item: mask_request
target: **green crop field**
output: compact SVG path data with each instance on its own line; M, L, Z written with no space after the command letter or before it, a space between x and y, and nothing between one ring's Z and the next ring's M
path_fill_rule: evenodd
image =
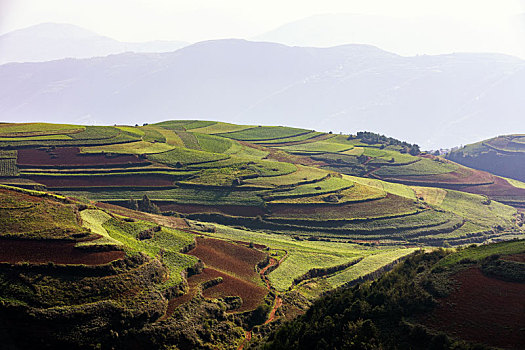
M216 153L224 153L231 148L233 143L231 140L216 136L199 133L194 133L195 136L202 150L204 151Z
M182 165L192 164L196 164L215 161L228 159L227 155L196 150L187 148L178 147L172 146L175 147L171 150L166 152L148 155L148 159L171 166L176 167L178 162Z
M301 142L305 141L312 142L316 141L319 136L323 135L327 135L327 137L322 139L324 139L328 138L332 136L330 136L322 132L311 131L311 132L295 136L287 137L280 138L276 140L264 140L253 142L261 145L270 144L285 144L291 142ZM314 139L316 140L311 140Z
M253 128L254 126L239 125L226 123L222 122L219 122L202 127L192 129L192 132L207 134L217 134L233 132L244 130L249 128Z
M318 141L316 142L306 143L297 145L285 146L279 147L279 149L291 152L314 152L325 153L330 152L334 153L348 151L353 147L349 145L340 144L323 141Z
M259 177L254 179L250 179L246 180L246 183L259 185L266 186L286 186L298 184L306 182L316 182L328 176L329 172L324 170L305 166L297 165L297 171L284 175L279 176L267 177Z
M18 176L19 172L19 171L16 165L16 159L10 158L0 158L0 176L7 177L9 177Z
M123 205L130 198L141 199L145 194L152 200L185 204L216 205L230 205L261 206L264 202L259 195L262 193L256 191L246 191L231 189L209 189L185 187L163 190L117 190L119 189L100 191L102 190L90 191L85 190L79 191L63 190L59 192L69 196L78 197L107 202L121 202Z
M138 141L127 143L100 146L86 147L82 147L80 152L87 153L110 153L133 154L149 154L166 152L174 149L174 146L171 146L166 143L154 143L143 141Z
M474 260L480 260L492 255L498 254L499 255L508 255L524 253L525 251L525 243L524 239L519 241L502 242L489 245L483 245L475 247L470 247L467 249L460 249L454 254L448 256L441 260L436 266L437 267L449 266L456 264L465 259Z
M422 176L438 174L443 174L447 173L452 172L458 169L458 166L448 163L443 163L434 161L427 159L421 159L421 160L411 164L399 166L391 167L383 167L373 173L377 175L383 177L402 176Z
M85 128L82 126L66 124L33 123L21 123L17 124L11 123L0 123L0 137L35 136L44 135L66 134L80 131Z
M217 135L237 140L248 141L252 141L273 140L304 134L311 132L311 130L287 127L277 126L259 126L248 129L226 133L218 134Z
M483 204L487 201L485 197L478 195L455 191L451 190L447 190L447 194L441 204L440 207L464 217L473 223L487 228L491 228L499 225L504 227L512 225L512 217L516 212L515 208L493 201L489 204Z
M275 191L270 194L271 199L275 199L297 197L307 196L330 193L347 189L353 186L353 182L343 179L336 177L330 177L324 180L310 184L306 184L298 186L292 189L285 191Z
M156 126L160 126L160 127L172 130L183 131L187 130L198 129L206 127L211 126L217 123L213 121L189 120L174 120L172 121L167 121L154 124Z

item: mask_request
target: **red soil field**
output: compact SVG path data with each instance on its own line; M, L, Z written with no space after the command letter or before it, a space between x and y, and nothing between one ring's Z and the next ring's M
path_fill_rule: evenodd
M73 264L96 265L105 264L118 259L122 259L125 254L123 251L117 251L91 252L81 249L74 248L76 242L72 242L41 240L16 240L0 239L0 262L15 263L23 262L36 263L45 263L52 262L56 264Z
M242 312L255 309L261 303L268 292L267 289L261 286L232 276L213 269L205 269L206 276L207 280L213 279L219 277L223 278L222 282L212 287L208 288L203 291L203 296L207 298L219 298L229 296L238 296L242 298L243 302L239 309L233 310L236 312Z
M506 256L502 256L501 259L504 260L520 262L524 262L525 264L525 253L521 253L523 254L517 254Z
M174 179L168 176L157 175L119 175L97 176L26 176L29 178L50 188L67 188L90 187L170 187L174 185Z
M161 320L171 316L177 307L189 301L197 294L200 284L218 277L222 277L224 281L203 291L203 296L207 298L219 298L229 296L240 296L244 302L241 307L232 312L241 312L254 309L261 303L268 292L266 288L259 284L259 275L255 270L256 264L266 258L266 254L254 249L220 240L207 238L196 237L196 248L187 253L197 257L203 261L207 267L201 274L194 275L188 278L189 291L184 295L169 300L166 313Z
M254 217L258 215L265 215L265 210L260 207L251 206L229 205L223 205L213 206L203 205L177 204L170 202L155 201L156 203L162 211L175 211L175 212L191 214L196 213L216 213L228 215L237 216Z
M430 175L397 176L393 177L380 177L384 180L403 183L411 185L423 184L434 184L434 186L447 188L447 185L452 185L455 189L459 185L473 185L490 184L494 182L495 178L494 176L486 172L459 166L461 167L457 170L452 172L442 174Z
M238 296L242 298L243 302L240 308L231 311L236 312L242 312L255 309L261 303L268 292L264 287L257 285L221 272L211 268L205 268L201 274L194 275L188 278L189 291L183 295L169 300L166 314L161 320L171 316L176 308L181 305L188 302L195 297L201 284L205 282L220 277L224 278L222 282L214 286L203 291L203 296L207 298L220 298L228 296Z
M17 164L21 166L95 166L114 165L119 164L124 165L145 163L149 163L139 158L135 155L114 155L110 156L103 154L88 154L80 153L79 147L58 147L54 149L47 148L45 149L32 149L30 148L18 150Z
M214 268L234 275L240 278L257 282L259 279L259 275L255 270L255 266L266 258L266 254L254 249L220 240L214 239L196 237L196 248L187 253L199 258L204 262L206 266Z
M454 291L447 297L439 300L439 304L425 322L430 327L447 333L453 336L470 341L508 349L525 349L525 284L508 282L484 276L477 266L455 274L452 278L461 284L459 289Z
M525 189L519 188L513 186L506 180L502 178L498 177L494 177L494 183L490 185L468 186L461 188L462 191L490 196L520 197L524 197L522 198L525 199Z

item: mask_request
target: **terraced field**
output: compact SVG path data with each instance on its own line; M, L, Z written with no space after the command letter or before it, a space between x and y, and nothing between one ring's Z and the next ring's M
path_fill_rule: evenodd
M123 126L108 127L60 126L33 124L0 126L0 182L17 185L0 187L0 219L3 229L0 239L0 290L10 299L16 288L24 289L23 278L12 286L2 279L3 268L28 264L52 277L38 281L36 271L30 281L55 284L58 297L44 307L93 303L129 305L155 329L166 322L176 330L183 313L192 316L185 321L202 326L193 336L198 340L208 327L224 327L234 340L242 337L239 324L247 329L265 322L281 303L293 309L287 297L300 295L309 301L332 289L374 278L420 248L452 246L521 238L525 221L516 209L497 200L517 206L525 195L521 183L476 170L434 156L418 154L414 146L393 139L329 134L298 128L235 125L217 122L177 120L139 127ZM77 297L65 291L66 280L71 279L68 269L90 276L75 282L84 291ZM224 316L217 325L205 326L196 319L210 311ZM17 302L30 304L40 298L33 289ZM115 287L96 281L94 275L103 276Z
M515 204L521 203L523 190L503 179L429 155L415 156L408 153L408 144L365 134L363 141L355 136L326 134L298 128L258 126L244 126L208 121L177 120L139 127L47 127L52 134L39 136L57 136L60 130L67 130L61 135L76 139L95 140L117 138L123 133L134 140L129 142L71 147L58 144L53 147L26 147L18 149L15 176L22 177L69 195L126 206L130 198L139 200L146 195L165 211L178 213L192 219L280 232L306 238L311 237L380 242L384 244L460 244L476 242L516 233L512 221L513 210L495 203L484 204L476 213L489 209L497 214L488 216L482 223L455 205L447 205L455 194L447 189L458 189ZM431 190L425 190L425 186L439 186L445 190L433 196ZM472 196L465 200L476 203L487 201L484 197ZM4 152L12 164L14 151ZM349 175L366 175L368 179Z

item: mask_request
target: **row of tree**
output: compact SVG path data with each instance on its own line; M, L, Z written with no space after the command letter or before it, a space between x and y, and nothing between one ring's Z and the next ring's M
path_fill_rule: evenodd
M410 153L412 155L417 155L421 153L420 148L417 144L413 144L390 137L383 135L371 132L365 131L358 131L356 137L362 142L368 144L380 144L386 146L400 146L402 152ZM348 139L354 139L355 137L351 135Z

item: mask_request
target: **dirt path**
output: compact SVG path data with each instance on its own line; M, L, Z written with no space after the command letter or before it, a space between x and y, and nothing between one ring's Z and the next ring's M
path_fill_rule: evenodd
M277 291L272 287L270 282L265 272L271 267L276 265L278 266L288 257L288 253L289 252L285 251L285 255L278 261L274 258L270 258L268 265L266 266L259 272L262 279L265 283L269 291L272 290L276 293L274 304L269 314L268 319L264 322L264 326L265 325L271 322L275 319L275 315L278 308L282 306L282 299L279 295ZM247 343L251 340L252 335L252 331L250 330L245 332L245 339L238 348L237 350L242 350Z

